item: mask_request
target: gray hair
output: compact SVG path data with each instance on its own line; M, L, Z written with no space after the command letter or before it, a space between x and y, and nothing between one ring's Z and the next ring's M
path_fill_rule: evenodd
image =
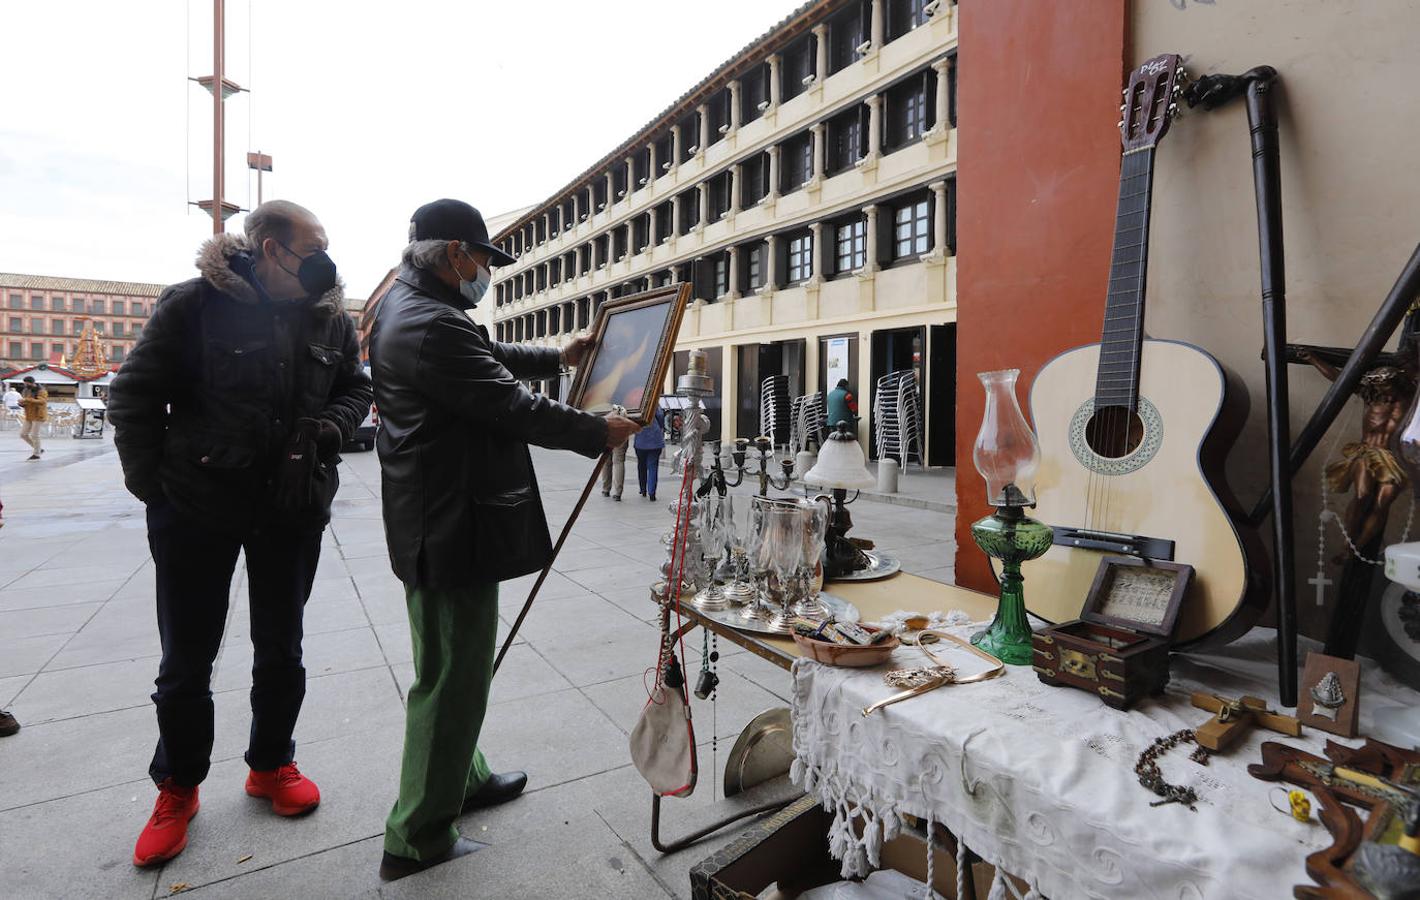
M446 251L449 241L436 239L425 239L421 240L412 240L405 248L402 255L402 261L416 269L433 271L445 267L447 258ZM460 242L461 247L465 253L472 255L472 248L466 243Z
M267 238L271 238L288 245L293 237L295 220L304 217L316 222L315 215L307 209L293 202L284 200L272 200L262 204L248 214L244 223L244 230L253 253L259 258L262 253L262 246Z

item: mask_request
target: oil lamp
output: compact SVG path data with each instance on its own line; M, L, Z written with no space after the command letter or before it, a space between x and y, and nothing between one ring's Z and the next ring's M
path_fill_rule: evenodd
M853 525L846 506L847 490L874 486L877 480L866 468L862 451L847 422L839 422L822 446L816 463L803 477L805 484L830 488L833 502L825 537L824 566L825 579L837 578L866 567L868 562L861 551L845 534Z
M1035 506L1034 481L1040 458L1038 443L1017 402L1015 384L1019 369L977 373L987 394L983 421L973 449L973 464L987 483L987 499L997 512L974 523L970 529L976 544L991 557L1001 560L1000 597L996 614L989 627L970 638L973 644L1011 665L1032 664L1031 630L1025 612L1021 563L1043 556L1053 542L1052 528L1025 515L1024 508Z

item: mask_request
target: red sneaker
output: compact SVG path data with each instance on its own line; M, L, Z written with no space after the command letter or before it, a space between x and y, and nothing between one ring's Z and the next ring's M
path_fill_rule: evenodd
M170 778L161 782L154 810L135 846L133 860L136 867L147 867L163 863L179 855L186 848L188 823L196 814L199 808L199 788L177 786Z
M275 770L267 771L251 770L245 788L249 796L271 799L274 812L283 816L297 816L311 811L319 805L320 793L314 782L302 775L293 761Z

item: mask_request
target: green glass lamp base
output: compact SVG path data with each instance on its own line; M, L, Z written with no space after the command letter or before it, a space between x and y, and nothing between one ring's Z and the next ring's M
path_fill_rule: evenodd
M1002 507L997 513L980 520L972 525L973 538L983 551L1002 562L1001 589L997 612L989 627L970 638L973 644L1010 665L1032 665L1032 632L1025 611L1021 563L1041 556L1051 547L1054 532L1047 525L1025 516L1020 507Z

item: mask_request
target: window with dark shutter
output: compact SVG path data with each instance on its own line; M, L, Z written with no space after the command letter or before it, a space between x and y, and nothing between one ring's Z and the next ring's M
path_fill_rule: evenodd
M792 234L787 241L787 257L786 278L789 283L802 282L813 275L813 241L811 232L804 231Z
M930 19L925 10L932 0L887 0L887 40L892 41L925 24Z
M767 63L762 63L747 71L741 78L740 96L741 104L741 123L746 124L760 118L767 107L769 94L768 88L769 70Z
M709 122L709 144L713 145L723 138L728 129L729 121L729 93L727 89L722 89L711 97L707 105L707 110Z
M868 39L865 23L869 21L870 13L863 2L856 2L850 4L828 21L828 33L829 49L828 56L829 74L842 70L861 58L858 50Z
M843 274L855 271L863 267L866 259L866 218L859 217L849 222L837 224L834 229L835 241L835 274Z
M866 105L859 105L839 114L828 123L826 173L832 175L851 169L866 152L866 139L868 111Z
M893 260L901 260L927 253L931 248L931 226L930 203L926 196L905 201L893 207Z
M781 193L788 194L801 188L811 177L813 170L813 143L811 134L807 132L795 136L781 145L780 158L782 172L781 185Z
M794 42L783 52L780 65L781 85L780 101L787 101L806 91L813 81L814 47L812 34L808 34Z
M935 83L934 73L929 70L911 76L888 90L885 96L885 148L889 153L919 140L931 126L930 118L932 111L930 100L929 83Z

